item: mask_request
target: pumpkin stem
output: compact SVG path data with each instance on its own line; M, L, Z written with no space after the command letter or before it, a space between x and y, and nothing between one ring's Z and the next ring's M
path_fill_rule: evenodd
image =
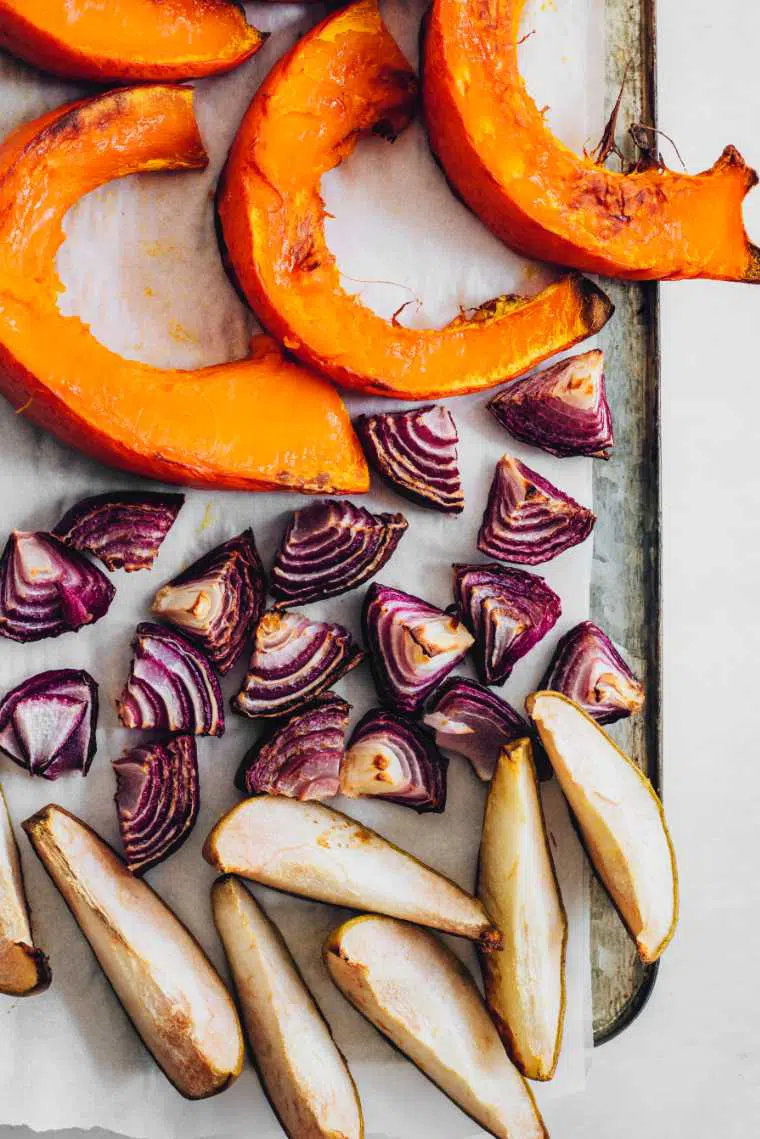
M616 136L617 124L629 68L629 63L627 63L625 69L618 96L608 119L599 143L592 150L589 156L596 165L603 166L612 153L623 163L624 159L623 155L616 142Z

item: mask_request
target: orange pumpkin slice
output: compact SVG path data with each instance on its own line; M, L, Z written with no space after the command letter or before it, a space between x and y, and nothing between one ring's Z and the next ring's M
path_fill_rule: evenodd
M375 0L361 0L328 16L279 61L253 99L230 154L217 201L230 269L261 322L294 354L343 385L381 395L415 399L463 394L501 383L597 331L613 312L608 298L589 281L569 276L530 299L501 296L439 330L412 330L380 317L343 289L338 268L326 242L320 178L352 152L361 136L373 132L392 137L409 124L416 106L417 79L381 19Z
M758 178L733 147L727 147L712 168L694 177L658 167L619 174L578 156L556 139L526 89L518 69L519 22L525 0L434 0L426 31L424 49L424 101L431 146L456 191L487 226L509 246L529 256L605 275L639 279L708 278L760 282L760 250L749 242L742 221L742 200Z
M24 415L66 442L107 463L155 478L201 486L252 489L286 488L314 492L366 491L369 483L366 463L346 410L336 391L324 380L287 360L268 336L255 339L250 359L191 372L164 370L123 359L100 344L78 318L61 315L56 302L63 287L55 270L55 256L64 239L62 220L68 209L83 195L106 182L135 172L202 168L208 163L193 114L191 89L155 86L121 90L57 109L13 134L0 149L0 389Z
M99 0L0 0L0 46L43 70L69 78L99 82L168 81L212 75L233 69L257 51L266 37L247 23L242 7L234 0Z

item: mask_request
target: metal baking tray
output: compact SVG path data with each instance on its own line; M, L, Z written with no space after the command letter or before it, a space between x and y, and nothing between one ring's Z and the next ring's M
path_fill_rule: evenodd
M608 463L594 463L594 505L597 515L591 593L591 615L623 649L646 686L646 703L642 713L610 728L621 747L635 758L660 794L662 790L660 449L658 284L605 281L600 282L616 304L616 313L599 338L605 351L608 392L614 415L616 446ZM602 1044L624 1030L642 1010L653 990L659 966L643 966L617 914L596 877L591 882L591 949L594 1044ZM609 112L625 78L618 130L624 153L632 141L621 137L634 121L656 127L656 69L655 0L606 0L606 95Z

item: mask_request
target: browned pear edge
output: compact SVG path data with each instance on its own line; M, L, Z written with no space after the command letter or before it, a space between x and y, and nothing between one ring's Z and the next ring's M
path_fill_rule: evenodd
M311 998L313 1006L326 1027L338 1053L343 1061L351 1083L360 1121L360 1132L359 1139L365 1139L365 1123L363 1109L357 1086L345 1056L335 1040L332 1029L312 993L285 940L281 931L261 905L258 899L254 899L267 920L283 951L283 955L289 960L302 983L304 988ZM212 912L216 929L226 955L226 946L217 925L214 907L214 898L225 890L229 883L239 881L233 874L224 874L215 880L211 888ZM251 1042L248 1040L248 1053L259 1076L262 1089L274 1113L284 1130L285 1128L277 1109L270 1095ZM242 1001L236 990L230 967L231 979L241 1017L241 1023L245 1023L242 1014Z
M555 1075L561 1051L567 1002L566 963L568 940L568 920L551 848L539 787L531 740L526 737L505 745L501 752L499 762L505 757L512 763L512 753L524 749L535 784L544 839L559 902L563 925L563 935L560 965L561 975L561 1000L554 1051L550 1067L543 1073L528 1070L519 1053L512 1033L507 1023L490 1005L487 971L483 969L483 975L486 1005L512 1061L524 1077L541 1082L550 1081ZM486 814L493 781L486 802Z
M647 789L657 808L670 853L673 885L673 919L669 930L661 942L651 954L644 953L625 917L609 894L610 900L630 935L636 943L640 958L644 964L653 964L657 961L674 937L678 923L680 902L679 891L679 883L675 851L666 820L663 805L651 782L634 761L627 755L598 723L576 703L563 694L553 690L539 690L529 695L524 702L530 718L537 696L548 696L561 701L570 706L595 728L634 772ZM551 760L550 749L541 739L550 762ZM601 876L597 873L597 876L604 887ZM540 730L536 724L540 736Z
M57 804L49 803L21 823L29 838L35 852L48 873L50 873L44 860L37 850L35 839L36 833L45 827L50 812L58 812L67 816L95 837L100 844L110 852L123 868L125 874L135 877L128 869L112 846L103 839L95 830L73 813ZM238 1020L240 1043L240 1050L238 1062L235 1069L227 1074L227 1078L210 1092L197 1097L190 1095L155 1061L157 1065L169 1081L183 1098L193 1101L199 1099L210 1098L223 1092L234 1083L242 1071L245 1055L243 1033ZM137 878L139 882L156 897L197 946L212 971L218 974L196 937L152 887L142 878ZM113 987L104 969L103 974L108 982L129 1023L153 1059L153 1054L140 1036L128 1011ZM226 986L223 985L230 1005L237 1013L235 1003ZM70 911L78 928L79 924L65 896L60 894ZM213 1075L213 1070L209 1065L209 1070Z
M481 907L484 917L483 928L479 931L477 942L485 950L500 950L503 945L503 937L500 931L495 927L480 900L468 893L452 879L433 868L380 834L348 815L324 804L319 804L323 809L361 829L408 859L452 885L466 897L476 901ZM230 874L253 878L247 874L244 868L225 864L217 852L217 836L235 814L247 806L249 799L243 799L222 816L212 829L204 843L202 851L203 857L210 865L223 874ZM283 890L278 887L270 887L292 896L312 897L308 893L300 894L294 890ZM467 936L453 931L440 930L458 936Z
M22 959L22 963L33 968L36 978L32 985L22 989L5 983L0 976L0 993L10 996L23 997L35 995L45 991L51 984L52 974L48 958L44 952L33 944L18 942L6 945L5 950L0 949L0 962L4 957L8 958L17 954ZM9 811L3 789L0 784L0 812L5 812L14 845L18 851ZM32 917L24 882L23 868L18 854L23 896L23 900L30 926L32 928Z
M327 970L339 991L344 992L334 979L330 971L328 959L330 955L342 958L341 943L344 933L354 925L383 916L374 914L363 914L347 920L331 931L327 936L323 944L322 955ZM422 930L434 941L458 973L466 975L477 990L474 980L469 971L455 954L429 929ZM551 1139L537 1104L534 1093L529 1084L520 1073L536 1119L543 1131L544 1139ZM389 1044L396 1052L410 1062L437 1088L450 1099L451 1097L409 1056L398 1047L390 1038L386 1037ZM354 1005L347 996L342 994L377 1031L382 1031L363 1010ZM457 1106L480 1127L484 1127L483 1122L470 1115L462 1105L457 1102ZM491 1012L486 1008L489 1017ZM389 920L400 921L394 918Z

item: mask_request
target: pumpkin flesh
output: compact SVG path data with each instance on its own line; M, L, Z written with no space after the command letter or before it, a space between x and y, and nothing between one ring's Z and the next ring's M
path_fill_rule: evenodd
M170 81L211 75L231 70L257 51L266 38L247 22L242 7L234 0L122 0L115 4L110 0L0 0L0 46L41 69L64 77L99 82Z
M367 466L342 401L330 384L288 360L269 337L255 338L249 359L190 372L164 370L121 358L98 342L80 319L62 315L56 302L63 288L55 268L55 256L64 239L63 216L81 196L110 180L141 171L197 169L208 163L194 119L191 89L155 86L121 90L58 109L21 128L0 149L0 390L27 418L101 461L155 478L201 486L247 489L296 489L319 493L367 490Z
M410 329L378 316L342 287L338 266L326 243L320 179L353 151L360 137L374 132L392 138L411 122L417 99L416 77L383 23L375 0L362 0L328 16L277 63L253 99L231 151L218 195L218 210L231 272L262 323L296 356L347 387L400 398L424 399L481 390L509 379L600 329L613 310L608 298L590 282L578 277L563 278L532 298L500 297L438 329Z
M434 0L424 42L424 103L431 146L456 191L485 224L508 245L526 255L586 271L634 279L708 278L760 282L760 250L749 242L742 220L742 200L758 178L733 147L727 147L712 168L694 176L657 167L625 173L608 170L588 156L579 157L553 135L524 85L518 67L519 23L525 0Z

